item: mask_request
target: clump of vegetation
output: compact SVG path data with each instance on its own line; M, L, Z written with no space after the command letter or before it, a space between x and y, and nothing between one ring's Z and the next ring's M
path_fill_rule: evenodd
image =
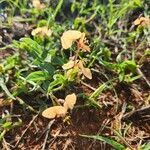
M132 0L112 0L104 1L100 0L67 1L61 0L57 1L33 0L4 0L0 2L0 103L0 135L0 149L29 149L33 148L40 149L72 149L108 149L111 147L120 150L131 149L148 150L150 146L148 141L149 135L149 126L150 98L149 94L150 84L149 72L150 40L149 36L150 32L150 13L148 1ZM105 147L102 148L102 142Z

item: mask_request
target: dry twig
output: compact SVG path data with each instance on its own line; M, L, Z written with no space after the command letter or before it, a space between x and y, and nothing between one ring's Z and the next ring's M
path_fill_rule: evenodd
M48 137L49 132L51 127L55 120L56 119L54 119L50 121L47 127L46 135L44 141L42 148L42 150L45 150L46 145Z
M142 76L142 77L150 88L150 82L149 81L139 68L137 68L137 70L138 74Z
M23 137L32 124L38 116L40 114L38 113L37 115L32 118L34 119L32 119L27 127L23 132L20 138L16 143L14 147L14 149L18 146Z

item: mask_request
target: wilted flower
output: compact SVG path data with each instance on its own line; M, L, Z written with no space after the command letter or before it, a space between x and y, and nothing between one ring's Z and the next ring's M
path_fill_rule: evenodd
M145 27L146 26L150 26L150 19L147 17L148 18L144 17L139 17L141 18L137 18L134 22L133 21L134 25L139 25Z
M69 109L73 109L73 108L75 104L77 99L75 94L74 93L72 94L67 95L65 99L64 106L67 110Z
M75 93L71 94L70 94L66 96L65 101L63 106L55 106L48 108L42 112L42 116L49 119L52 119L56 117L56 118L61 117L65 117L65 116L67 113L68 109L73 109L74 106L76 102L76 98L77 100Z
M80 72L86 77L89 79L92 79L92 74L90 69L89 68L85 68L82 61L80 60L72 61L74 60L69 60L69 62L63 65L62 68L65 70L76 68L74 69L79 72ZM73 71L71 70L71 71L69 70L69 74Z
M32 0L32 3L33 7L34 7L40 10L45 8L46 7L45 4L41 3L40 0Z
M79 61L78 65L81 70L81 71L85 77L89 78L87 79L92 79L92 74L90 69L89 68L85 68L83 65L82 61Z
M31 34L34 36L37 35L43 37L47 36L47 37L51 36L52 32L50 29L49 30L47 26L42 26L44 27L39 27L33 30L32 30Z
M42 112L42 116L49 119L52 119L56 117L58 118L59 117L64 117L67 113L67 111L65 107L61 106L55 106L48 108Z
M84 43L87 43L85 36L85 32L84 34L83 32L78 42L77 41L77 45L78 49L81 49L86 52L86 51L90 52L90 47Z
M63 34L61 38L61 43L63 48L66 49L70 48L75 40L77 43L78 50L79 49L81 49L85 51L90 51L90 47L84 43L88 43L87 42L85 38L85 33L81 33L80 31L74 30L67 30L69 31L65 31Z

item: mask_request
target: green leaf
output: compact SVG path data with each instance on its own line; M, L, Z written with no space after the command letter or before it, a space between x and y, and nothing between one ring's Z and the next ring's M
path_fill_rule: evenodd
M0 79L0 86L10 98L15 99L15 97L11 94L6 86L3 78L1 76Z
M132 71L135 71L137 67L136 63L133 61L126 61L125 64L126 64L126 68Z
M42 71L37 71L30 73L26 78L26 80L35 82L47 80L49 77L50 79L50 76L48 72Z
M53 76L54 80L54 81L50 83L48 89L48 93L49 93L53 91L57 91L63 88L67 81L67 78L64 76L60 74L56 74Z
M117 150L125 150L125 147L121 144L110 138L105 137L101 136L97 136L93 135L95 136L91 135L81 135L79 136L90 138L101 141L105 142L113 147Z
M7 57L4 63L4 69L5 71L9 70L13 68L19 63L19 59L18 54L15 55Z
M140 0L134 0L135 4L139 6L137 7L141 7L143 2Z
M108 69L112 70L116 68L116 64L115 63L111 63L103 60L101 59L100 58L99 63Z
M142 145L142 146L141 150L150 150L150 143L149 143Z
M150 50L148 49L149 50L145 50L144 55L146 56L150 56Z
M24 50L27 50L29 52L36 58L40 58L43 52L43 50L41 46L35 41L30 38L22 38L20 43L20 47L18 47Z
M0 75L4 70L4 69L2 65L0 63Z
M3 130L0 134L0 142L6 133L6 130Z
M134 61L128 60L126 61L125 61L120 64L120 68L122 68L125 72L125 70L129 70L133 72L135 72L135 71L137 67L136 63Z
M92 98L96 99L102 92L104 90L108 87L108 83L104 83L102 84L91 94L90 99Z
M52 77L54 73L55 69L55 67L49 63L45 63L47 62L40 64L39 66L41 70L44 70L48 72L50 74L48 75Z
M5 123L1 126L5 129L10 129L12 125L12 122L7 122Z

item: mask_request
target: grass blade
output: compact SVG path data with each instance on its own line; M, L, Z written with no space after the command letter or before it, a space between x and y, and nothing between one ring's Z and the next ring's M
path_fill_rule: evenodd
M6 86L2 77L0 77L0 86L10 98L15 100L15 97L11 94Z
M80 135L80 136L88 138L90 138L101 141L105 142L113 147L117 150L125 150L125 147L121 144L117 142L112 139L105 137L101 136L89 135Z

